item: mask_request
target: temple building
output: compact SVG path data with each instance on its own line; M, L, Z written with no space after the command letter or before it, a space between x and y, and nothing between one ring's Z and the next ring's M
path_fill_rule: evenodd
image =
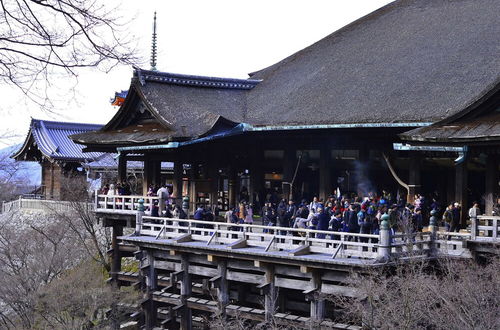
M415 193L431 194L443 204L456 200L467 210L472 199L483 200L489 213L499 191L498 178L500 86L499 23L500 2L491 0L437 1L408 0L394 2L348 25L310 46L267 68L251 73L248 79L217 78L135 69L126 98L117 113L106 125L94 132L83 132L72 137L74 141L85 146L84 151L119 153L119 173L125 174L127 161L144 160L144 193L149 185L160 182L160 162L174 162L174 194L189 196L193 207L198 202L217 204L223 209L234 205L242 197L261 204L264 199L277 195L296 199L328 196L338 189L343 193L365 195L371 192L385 190L412 199Z
M48 121L44 120L32 119L30 125L29 131L25 140L20 149L11 156L13 158L18 161L35 161L40 163L42 173L41 178L41 195L47 199L64 199L64 190L61 185L64 177L76 176L85 178L85 173L82 167L82 163L94 160L102 156L100 152L85 153L82 146L74 143L69 137L70 135L87 132L99 129L103 125L62 122Z

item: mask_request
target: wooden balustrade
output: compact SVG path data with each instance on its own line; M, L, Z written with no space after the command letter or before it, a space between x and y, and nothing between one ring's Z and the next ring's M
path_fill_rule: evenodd
M499 237L498 233L499 233L500 216L488 216L482 215L477 217L477 219L472 219L472 224L471 225L475 230L475 235L474 239L479 236L486 237L493 239L498 239Z
M143 216L138 229L139 235L153 237L157 239L167 239L178 243L187 241L202 242L207 246L225 245L233 249L244 247L249 248L255 248L262 252L275 251L288 251L289 255L298 256L308 254L318 254L328 258L353 257L368 259L375 259L379 256L378 252L381 236L373 234L363 234L305 229L256 225L204 221ZM390 246L392 254L417 254L428 253L431 246L430 235L421 233L417 236L397 235Z
M96 195L95 204L95 208L97 211L104 210L114 210L128 212L132 214L138 209L139 205L139 200L143 200L144 207L149 208L154 204L154 202L159 200L159 198L155 196L126 195Z
M35 199L27 199L21 198L16 200L2 203L2 213L11 212L15 212L23 210L29 210L46 212L51 213L58 213L69 212L74 211L76 206L74 202L64 201L47 200ZM80 203L92 209L94 206L88 203Z

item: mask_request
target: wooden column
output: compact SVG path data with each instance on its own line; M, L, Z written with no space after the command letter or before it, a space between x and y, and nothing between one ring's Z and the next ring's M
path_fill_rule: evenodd
M498 155L489 155L486 162L485 185L485 215L492 215L493 209L495 202L496 195L498 188L499 179L498 164Z
M217 163L214 157L210 157L209 161L207 162L208 170L208 177L210 181L210 186L209 193L211 206L213 206L217 207L218 193L218 186L219 176Z
M120 153L118 159L118 181L121 182L125 182L127 178L127 163L126 154L124 153Z
M331 180L331 168L330 170L331 162L331 151L328 145L327 146L323 146L320 150L319 173L319 198L326 202L328 196L332 193Z
M289 183L293 180L294 173L296 166L296 149L288 147L284 150L283 167L283 182L287 184L283 184L283 198L288 199L293 199L293 191L291 191Z
M226 307L229 303L229 288L227 278L227 259L222 259L217 261L217 265L218 273L220 277L219 282L217 286L217 291L218 305L219 311L222 317L225 317L226 313Z
M153 294L157 289L157 272L155 268L155 261L153 251L149 250L145 253L147 253L148 264L149 264L146 281L147 288L146 295L147 301L144 302L143 305L145 317L145 323L146 329L151 329L155 328L157 319L157 307L156 303L153 299Z
M468 215L468 196L467 192L468 178L468 172L467 168L468 160L467 158L455 165L455 201L461 204L461 219L460 223L463 228L467 223Z
M237 176L236 169L233 165L229 167L228 180L228 191L229 207L236 207L236 193L237 195L236 188L237 190L236 182Z
M263 160L264 158L263 151L259 146L254 149L254 154L252 165L250 172L251 189L249 189L250 197L250 201L254 204L258 202L259 206L263 206L262 193L264 185L264 167L263 169L264 164ZM258 196L259 200L256 200L255 196Z
M192 330L192 312L190 308L188 308L187 299L191 296L192 292L192 285L191 276L189 273L189 258L188 254L181 254L181 268L182 272L181 289L180 291L181 295L181 304L184 306L182 310L181 322L181 330Z
M454 200L455 196L454 191L455 193L455 170L453 169L451 170L447 170L446 173L447 178L446 181L446 195L443 196L444 200L440 202L444 203L443 204L443 208L444 208L450 204Z
M150 157L148 154L144 154L144 162L143 181L143 185L142 194L146 196L149 187L152 183L152 179L153 173L152 175L151 161Z
M415 199L415 194L420 193L421 177L421 162L422 160L420 155L414 153L410 156L409 163L409 193L407 197L407 203L413 203Z
M324 320L325 314L325 300L319 297L315 296L310 303L310 310L311 320L314 322L320 322ZM312 289L315 289L316 295L321 291L321 274L319 270L313 270L312 272L311 285Z
M274 265L266 264L265 267L265 281L266 285L265 294L265 318L267 322L271 322L276 310L277 296L277 291L275 285L275 272Z
M119 250L118 241L117 237L123 235L123 227L115 225L112 228L112 239L111 244L112 248L111 267L111 275L113 286L120 287L117 279L117 273L121 271L121 255Z
M182 194L183 184L182 180L183 176L183 166L182 161L178 160L177 159L174 163L173 186L173 194L176 198L180 199L175 201L178 205L181 205Z

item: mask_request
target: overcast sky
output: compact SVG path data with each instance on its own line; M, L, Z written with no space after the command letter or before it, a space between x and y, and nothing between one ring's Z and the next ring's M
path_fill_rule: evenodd
M124 1L120 7L121 15L131 19L130 33L135 36L144 61L143 68L149 69L153 12L157 10L158 51L157 70L179 73L227 77L246 78L248 73L267 67L324 37L345 25L391 2L387 0L304 0L300 1L284 0L255 0L251 1L223 0L172 0L164 1L142 0L138 1ZM42 119L96 123L105 124L113 115L118 108L110 106L109 99L119 90L128 89L133 68L121 66L107 74L90 70L80 72L76 100L70 92L56 103L55 113L42 112L24 99L20 93L5 86L1 87L2 94L0 132L9 130L19 135L9 143L22 141L27 133L30 117Z

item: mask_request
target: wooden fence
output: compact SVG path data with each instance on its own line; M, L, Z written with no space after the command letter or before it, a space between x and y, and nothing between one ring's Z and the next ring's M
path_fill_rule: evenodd
M75 204L71 202L67 201L42 200L38 199L27 199L21 198L16 200L2 203L2 213L12 212L27 211L40 211L48 213L59 213L70 212L75 210ZM88 207L92 209L95 207L92 203L84 203Z
M182 242L194 242L207 246L226 246L231 249L246 248L253 248L260 252L287 251L289 256L316 255L322 258L349 258L354 257L364 259L376 259L382 256L379 249L383 242L381 235L351 233L282 227L202 221L195 220L164 218L142 216L142 220L138 223L137 230L140 236L154 237L155 240L167 239L177 243ZM424 233L419 235L396 235L391 238L392 242L388 247L392 256L417 256L429 254L432 244L430 234Z

